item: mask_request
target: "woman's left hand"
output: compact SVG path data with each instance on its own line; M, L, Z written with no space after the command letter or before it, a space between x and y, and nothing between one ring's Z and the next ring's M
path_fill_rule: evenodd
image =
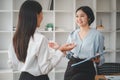
M59 44L55 42L51 41L48 43L48 45L49 47L54 49L58 49L59 48Z
M93 59L92 60L93 62L98 63L100 62L100 57L99 56Z

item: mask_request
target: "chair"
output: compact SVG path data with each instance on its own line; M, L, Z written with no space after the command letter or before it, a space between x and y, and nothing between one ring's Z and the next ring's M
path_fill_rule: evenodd
M98 69L98 75L109 75L120 74L120 63L104 63L104 64L100 66L96 69Z

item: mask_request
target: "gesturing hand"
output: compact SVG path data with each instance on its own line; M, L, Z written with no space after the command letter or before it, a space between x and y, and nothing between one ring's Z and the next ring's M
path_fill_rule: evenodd
M75 43L67 43L69 44L64 44L59 47L59 51L60 50L65 53L67 51L71 50L76 46Z
M55 42L51 41L48 43L48 44L50 48L57 49L59 48L59 44Z

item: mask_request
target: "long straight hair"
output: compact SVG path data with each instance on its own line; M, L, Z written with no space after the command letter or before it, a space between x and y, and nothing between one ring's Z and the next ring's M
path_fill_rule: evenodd
M28 45L29 43L30 37L33 37L33 35L36 29L37 25L37 14L41 13L42 11L42 6L37 2L32 0L28 0L26 1L22 4L22 5L20 9L18 20L17 28L13 38L13 44L15 52L16 55L19 61L24 62L25 62L27 54Z

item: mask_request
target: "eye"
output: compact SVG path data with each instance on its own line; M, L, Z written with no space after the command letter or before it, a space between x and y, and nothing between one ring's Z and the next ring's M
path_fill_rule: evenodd
M75 16L78 17L78 15Z
M79 16L82 17L84 17L84 15Z

